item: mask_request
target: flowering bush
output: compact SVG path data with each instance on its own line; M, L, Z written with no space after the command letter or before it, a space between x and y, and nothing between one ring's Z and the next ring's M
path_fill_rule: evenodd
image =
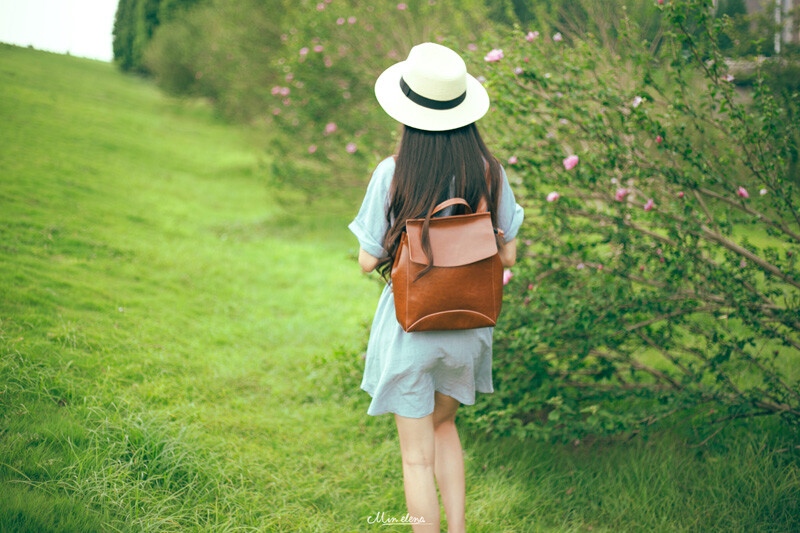
M737 93L715 44L721 27L710 15L711 0L679 0L658 4L664 13L664 40L653 47L623 23L615 53L600 45L592 35L537 37L531 27L488 42L471 59L483 72L495 107L487 119L503 150L519 160L509 171L528 213L519 237L522 256L507 279L505 307L495 335L495 394L480 396L471 422L488 431L570 440L589 434L639 433L655 422L692 415L710 429L727 419L774 414L796 429L800 420L800 272L796 258L800 250L800 196L788 170L799 125L790 121L760 81L750 93ZM503 49L503 58L484 56L490 49Z

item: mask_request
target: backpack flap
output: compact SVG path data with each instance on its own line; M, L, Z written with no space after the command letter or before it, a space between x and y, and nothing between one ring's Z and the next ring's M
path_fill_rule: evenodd
M490 214L486 211L472 214L431 218L429 228L429 233L434 267L453 267L475 263L499 253ZM409 257L412 262L427 266L428 261L422 246L422 230L425 219L410 219L405 223L409 247Z

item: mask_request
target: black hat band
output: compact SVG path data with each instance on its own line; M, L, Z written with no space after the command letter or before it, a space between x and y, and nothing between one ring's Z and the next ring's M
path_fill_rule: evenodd
M400 81L400 87L403 93L412 101L417 104L430 109L439 110L448 110L456 107L464 101L466 97L466 91L459 96L453 99L445 101L429 99L413 91L404 80L401 76Z

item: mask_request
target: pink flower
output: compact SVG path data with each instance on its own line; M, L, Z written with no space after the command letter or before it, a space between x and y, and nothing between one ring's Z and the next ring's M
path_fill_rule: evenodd
M744 187L740 186L739 187L737 191L737 194L741 197L745 198L749 198L749 195L747 191Z
M273 95L277 95L280 94L281 88L280 86L274 86L271 90L271 94Z
M357 18L354 16L349 16L347 20L350 25L354 24L357 22Z
M321 2L317 4L316 9L319 11L321 11L325 9L325 3Z
M579 270L584 268L584 264L583 263L579 263L575 266L577 267L575 268Z
M651 198L649 199L648 199L644 206L644 210L647 211L651 210L652 208L654 203L652 198Z
M547 196L546 199L548 202L552 202L556 200L560 197L559 193L555 191L551 191Z
M643 265L642 264L639 268L640 271L644 271L645 270L645 266Z
M728 82L732 82L734 80L734 76L730 74L727 74L724 78L724 80Z
M531 284L528 285L528 290L533 290L533 285Z
M537 31L529 31L525 37L525 38L528 42L532 42L534 40L539 36L539 32Z
M280 94L283 96L288 96L290 93L290 88L286 87L281 87L280 90Z
M293 80L294 78L294 74L290 72L291 73L287 73L285 77L286 81L289 82Z
M573 154L569 156L563 160L563 164L566 170L570 170L574 168L578 163L579 162L579 158L578 156Z
M643 101L643 98L639 97L641 96L637 96L633 99L632 106L635 108L639 106Z
M661 135L657 135L655 141L656 139L656 143L661 144L663 141L663 139Z
M630 192L628 189L624 188L618 188L616 191L615 196L615 200L618 201L622 201L625 197Z
M468 50L471 51L476 51L478 48L476 44L475 43L471 43L467 45Z
M679 191L677 194L677 195L679 198L683 198L684 194L684 192L683 191Z
M485 61L490 62L494 62L498 61L504 57L502 49L492 49L484 58Z
M331 123L326 124L324 132L326 135L335 132L337 129L337 125L333 122L329 122Z
M323 46L318 44L319 45L315 45L313 49L315 51L313 52L319 53L323 51L324 50Z
M324 65L326 68L330 68L333 64L333 62L331 58L326 56L324 59Z
M408 7L406 3L400 3L397 5L397 9L402 11L407 9L407 7Z
M336 21L336 24L339 25L343 25L345 24L345 20L343 17L339 17Z
M351 142L346 145L346 151L351 154L355 153L357 150L357 146L355 143Z
M558 33L557 33L552 37L553 41L560 42L563 38L560 32Z
M656 252L658 256L662 255L662 250L661 248L657 248Z
M308 147L308 153L311 154L315 153L317 149L317 146L313 144Z
M282 102L284 106L289 106L291 103L291 99L289 98L284 98Z
M760 195L764 195L768 193L767 189L763 188L759 190Z
M600 263L597 267L598 270L602 270L603 269L603 265L601 264Z
M517 157L512 155L508 160L508 163L511 165L517 164L518 163L518 159Z
M507 285L513 276L512 270L508 269L504 269L503 274L503 285Z
M514 68L514 73L517 75L519 75L523 73L523 69L521 67L518 67Z
M663 5L664 1L665 0L657 0L657 2L659 5Z
M281 112L282 111L278 108L274 108L272 112L275 116L279 115Z
M302 56L308 55L309 49L308 47L304 47L299 50L299 54Z

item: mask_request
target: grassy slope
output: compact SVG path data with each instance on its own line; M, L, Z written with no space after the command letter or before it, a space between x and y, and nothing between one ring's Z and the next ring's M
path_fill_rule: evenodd
M268 166L246 132L218 123L204 105L168 101L146 82L119 75L110 65L0 45L0 402L0 530L165 530L246 528L293 531L375 530L365 519L379 511L398 517L405 513L398 449L391 416L368 418L366 393L355 390L352 397L339 391L340 370L359 369L339 352L358 349L379 288L359 275L353 259L354 241L344 227L356 207L336 202L313 214L279 205L261 169ZM565 447L485 441L477 435L464 434L470 531L701 529L798 528L798 469L767 440L729 429L718 446L695 451L675 445L677 438L608 447Z

